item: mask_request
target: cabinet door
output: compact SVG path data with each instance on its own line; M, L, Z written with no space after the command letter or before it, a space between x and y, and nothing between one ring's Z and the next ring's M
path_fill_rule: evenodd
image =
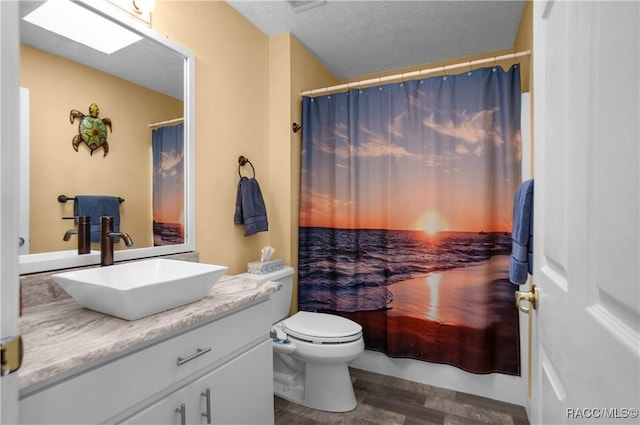
M150 425L148 424L161 425L179 425L183 423L193 424L201 424L193 419L199 410L198 398L193 394L194 390L191 386L187 386L173 393L157 402L130 418L123 422L125 424ZM185 415L183 422L182 415Z
M126 420L124 424L155 424L159 425L172 424L180 425L182 419L181 406L184 405L185 424L270 424L274 424L272 347L270 341L266 341L159 401ZM209 397L205 397L208 389ZM210 416L212 422L207 422Z
M211 415L213 424L274 424L272 346L270 341L266 341L238 357L223 367L204 377L199 383L202 393L209 387L211 394ZM201 397L202 413L206 413L205 397Z

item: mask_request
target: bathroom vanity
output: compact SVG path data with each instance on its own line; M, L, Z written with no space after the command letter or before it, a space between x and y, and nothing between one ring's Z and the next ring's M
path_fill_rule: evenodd
M135 321L127 321L85 309L70 298L25 308L21 323L25 352L23 367L19 370L20 384L19 418L24 424L111 423L145 424L272 424L274 420L273 401L272 348L269 338L271 307L268 295L279 289L279 284L225 276L216 283L208 294L200 301Z

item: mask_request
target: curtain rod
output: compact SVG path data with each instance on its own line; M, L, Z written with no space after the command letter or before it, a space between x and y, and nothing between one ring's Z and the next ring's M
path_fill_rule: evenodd
M161 127L173 124L179 124L184 122L184 118L179 118L153 123L148 125L150 129L155 129Z
M423 77L432 72L444 72L460 68L470 68L476 66L504 60L513 59L524 56L529 56L532 50L527 50L519 52L491 57L483 59L475 60L437 67L387 76L375 78L354 82L337 85L329 87L310 90L301 92L301 96L311 96L317 94L324 94L354 88L359 88L363 86L379 84L385 82L400 80L406 80L418 77Z

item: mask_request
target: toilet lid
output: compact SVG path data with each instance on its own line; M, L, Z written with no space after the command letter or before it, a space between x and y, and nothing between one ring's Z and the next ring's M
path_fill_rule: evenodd
M284 331L289 335L296 338L308 341L320 343L338 343L355 341L362 336L362 327L358 324L348 319L338 316L330 314L301 311L283 321Z

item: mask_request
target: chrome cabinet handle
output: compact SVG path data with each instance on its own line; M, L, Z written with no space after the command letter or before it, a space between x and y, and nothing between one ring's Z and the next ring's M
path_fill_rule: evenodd
M211 391L209 387L204 390L206 391L201 393L202 396L205 397L206 401L206 413L201 413L201 416L207 418L207 424L211 424L212 423L211 418Z
M186 425L186 408L184 402L180 407L175 409L176 414L177 413L180 413L181 417L181 425Z
M177 359L177 364L178 366L182 365L211 351L211 347L206 347L208 348L202 349L198 348L195 353L185 358L179 357Z

